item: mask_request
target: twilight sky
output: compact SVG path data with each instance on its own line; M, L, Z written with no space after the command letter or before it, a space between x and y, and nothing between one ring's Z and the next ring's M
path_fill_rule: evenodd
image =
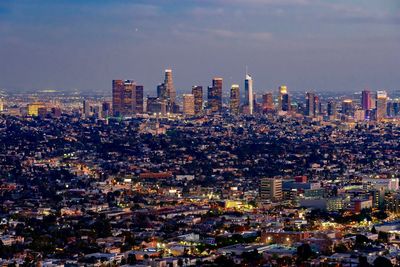
M0 87L8 90L27 89L48 89L110 91L111 79L133 79L144 85L147 92L154 94L157 83L162 81L164 68L172 68L176 87L180 91L189 91L193 84L208 86L213 76L223 76L225 92L234 83L239 83L242 88L246 64L253 76L255 90L259 92L275 89L281 84L287 84L290 91L317 90L356 91L367 87L373 90L384 88L389 90L400 89L400 0L160 0L0 0Z

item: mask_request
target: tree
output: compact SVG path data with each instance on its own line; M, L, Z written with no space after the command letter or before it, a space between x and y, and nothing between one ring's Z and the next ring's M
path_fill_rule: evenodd
M383 243L387 243L389 240L389 234L387 232L383 232L381 230L378 234L378 240Z
M135 254L131 253L129 253L128 256L127 260L127 264L134 265L132 264L136 264L136 260L137 262Z
M231 267L236 266L233 260L226 257L227 256L222 255L218 257L217 257L214 262L217 266L224 267Z
M359 265L357 266L362 267L370 267L370 264L369 264L366 256L359 256Z
M297 259L299 262L303 262L306 261L313 256L313 253L311 248L309 244L301 244L297 249Z
M372 235L373 234L377 234L377 231L374 225L371 230Z
M359 234L357 235L356 236L355 243L355 247L364 247L367 243L371 242L370 241L366 236Z
M337 253L344 253L348 252L348 249L345 244L341 243L339 243L339 244L335 246L334 251Z
M374 265L372 266L377 267L393 267L393 265L389 259L385 257L381 256L377 257L374 261Z

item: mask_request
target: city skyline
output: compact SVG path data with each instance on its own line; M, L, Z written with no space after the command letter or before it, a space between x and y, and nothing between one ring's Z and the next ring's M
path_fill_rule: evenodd
M0 88L8 90L38 90L47 89L93 91L109 91L109 80L128 77L143 85L146 92L152 92L159 82L159 73L164 69L173 68L175 75L175 85L177 92L189 92L191 87L196 84L207 86L213 76L223 77L225 82L224 91L228 91L232 84L242 84L243 69L247 66L254 79L254 92L263 92L275 89L285 83L291 91L304 91L312 89L320 91L358 91L368 88L374 90L385 89L389 91L398 90L400 82L396 71L399 67L399 3L395 1L335 1L297 0L275 1L240 1L131 1L45 1L35 2L24 0L16 2L5 0L0 5L0 55L5 63L0 68Z

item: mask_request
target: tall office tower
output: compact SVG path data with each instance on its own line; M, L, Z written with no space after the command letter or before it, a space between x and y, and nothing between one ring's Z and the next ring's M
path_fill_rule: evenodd
M166 88L164 83L162 83L157 86L157 97L161 99L167 99L167 93Z
M393 103L393 106L394 116L396 116L396 117L400 115L400 101L399 99L395 99Z
M167 113L167 100L158 98L156 97L147 97L147 113L155 114L166 115Z
M130 116L134 113L135 105L135 88L136 86L133 80L124 80L126 81L118 80L113 80L113 97L112 101L113 107L113 112L114 116Z
M0 112L3 112L4 110L4 103L2 99L0 99Z
M88 100L84 100L83 103L83 113L82 115L86 118L92 117L90 116L92 115L91 112L92 114L91 107L91 106Z
M169 99L171 104L174 104L176 100L176 91L173 82L172 74L172 70L170 69L166 69L165 72L165 76L164 83L166 91L167 96Z
M363 90L362 93L361 101L361 105L363 110L371 110L372 108L372 95L371 91L367 90Z
M194 96L194 101L195 113L196 115L200 113L202 111L203 107L203 87L201 86L193 86L192 89L192 93Z
M327 112L328 116L336 117L337 115L337 109L336 102L332 100L329 100L327 106Z
M377 121L381 121L383 119L387 116L387 95L386 91L377 91L376 98L376 119Z
M124 87L124 83L123 80L113 80L112 83L112 103L113 115L117 117L117 116L121 116L122 108L122 103Z
M102 104L102 108L101 113L103 117L104 118L108 118L111 114L111 106L109 102L103 102Z
M230 96L230 110L231 114L237 115L239 114L240 98L240 92L239 85L235 84L234 83L231 87Z
M283 196L282 189L282 179L274 178L262 178L261 180L260 193L260 197L262 202L269 201L278 201L282 200Z
M183 112L185 115L189 115L191 116L195 115L195 98L193 94L183 94Z
M93 105L95 106L91 106L91 116L98 119L103 117L102 110L100 105Z
M263 95L263 102L262 106L263 112L273 111L272 110L274 109L273 94L271 93L267 93Z
M214 78L212 81L212 86L208 86L208 104L210 108L212 113L217 113L222 111L222 91L223 79L221 78Z
M124 88L122 96L122 106L121 115L126 116L130 116L134 113L135 105L135 88L136 86L134 81L130 80L125 80L124 83Z
M245 101L244 105L248 106L249 114L252 115L254 111L254 107L253 88L253 82L252 77L248 74L246 72L245 83Z
M287 111L287 112L291 111L291 100L289 94L283 94L282 97L282 111Z
M393 117L395 116L394 109L394 101L391 101L387 102L387 116L389 117Z
M354 110L353 101L350 99L345 99L344 101L343 99L342 106L342 114L349 116L353 116L354 114Z
M321 114L322 112L322 103L320 101L318 96L314 96L314 116L317 116Z
M283 95L288 94L287 89L288 88L284 85L283 85L279 87L278 102L278 111L281 111L282 109L282 105Z
M143 85L137 85L135 89L135 108L134 112L138 114L142 114L144 111L144 89Z
M306 106L305 115L307 116L314 117L315 115L315 94L311 92L307 92L306 95Z

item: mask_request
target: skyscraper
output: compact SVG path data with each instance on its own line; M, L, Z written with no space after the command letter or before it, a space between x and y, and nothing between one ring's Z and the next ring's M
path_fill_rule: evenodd
M336 117L337 115L337 109L336 102L332 100L329 100L327 106L327 110L328 116Z
M83 115L86 119L87 118L91 117L91 106L88 100L84 100L83 103Z
M136 85L134 81L130 80L124 80L126 81L118 80L113 80L113 97L112 101L113 105L113 112L114 116L130 116L135 113L136 101Z
M387 116L387 95L386 91L377 91L376 98L376 119L377 121L381 121L383 119Z
M166 88L164 84L165 83L162 83L158 85L157 88L157 97L161 99L167 99L167 93Z
M101 113L102 113L103 118L108 118L111 114L111 107L110 102L103 102L102 105Z
M274 178L262 178L261 180L260 191L260 195L261 201L265 202L266 201L278 201L282 200L283 196L282 189L282 179Z
M247 73L246 72L245 83L245 101L244 105L248 106L249 113L250 115L253 114L254 109L253 92L253 81L251 76Z
M315 94L311 92L307 92L306 95L306 106L305 115L307 116L314 117L315 115Z
M343 99L342 106L342 114L349 116L354 116L354 110L353 101L350 99L345 99L344 101Z
M113 115L117 117L121 115L122 105L122 100L124 87L124 83L123 80L113 80L112 83L112 103Z
M239 85L235 84L234 83L231 87L230 96L230 110L231 114L237 115L239 114L240 98L240 92Z
M283 85L279 87L278 102L278 111L282 111L282 105L283 95L288 94L287 89L288 88L284 85Z
M371 110L372 108L372 95L371 91L367 90L363 90L362 92L361 105L363 110Z
M222 111L222 91L223 79L221 78L214 78L212 81L212 86L208 86L208 101L209 109L210 107L212 113L217 113Z
M318 96L315 95L314 98L314 116L317 116L321 114L322 112L322 108L321 103Z
M282 111L287 111L287 112L291 111L291 100L289 94L283 94L282 97Z
M183 112L185 115L189 115L191 116L195 115L195 98L193 94L183 94Z
M262 106L263 112L273 111L272 110L274 109L273 94L271 93L267 93L263 95L263 102Z
M158 98L156 97L148 97L147 100L147 113L163 115L166 115L167 113L167 100Z
M135 113L142 114L144 111L144 89L143 85L138 85L136 86L135 101Z
M198 114L202 111L203 107L203 87L201 86L193 86L192 89L192 93L194 96L194 100L195 114Z
M165 71L165 75L164 84L167 96L169 99L171 104L174 104L176 100L176 91L173 82L172 74L172 70L170 69L166 69Z

